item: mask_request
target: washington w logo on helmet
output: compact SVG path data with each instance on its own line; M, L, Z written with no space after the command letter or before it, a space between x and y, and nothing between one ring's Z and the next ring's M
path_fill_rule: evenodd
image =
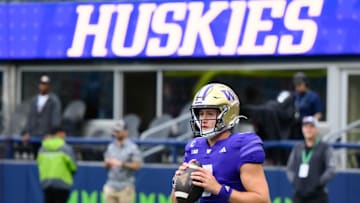
M229 101L234 101L235 100L235 96L233 92L226 89L222 90L221 90Z

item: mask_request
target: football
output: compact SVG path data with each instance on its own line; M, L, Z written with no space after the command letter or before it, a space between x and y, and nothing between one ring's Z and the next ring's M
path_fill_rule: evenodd
M178 203L193 203L197 201L201 196L204 190L202 187L196 186L192 184L191 173L195 171L197 166L201 167L201 164L198 162L194 162L189 165L189 166L183 173L176 178L175 183L175 196L177 200Z

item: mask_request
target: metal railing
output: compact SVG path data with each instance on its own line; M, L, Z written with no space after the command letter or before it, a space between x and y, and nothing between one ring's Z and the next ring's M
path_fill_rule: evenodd
M171 158L173 163L177 162L178 153L178 149L185 146L187 142L192 136L191 131L178 136L173 138L161 139L151 139L151 134L155 134L160 131L178 124L179 123L184 121L190 119L190 114L183 114L178 117L153 128L147 130L142 133L138 139L134 139L132 140L140 146L148 145L152 146L143 151L144 158L153 154L158 153L162 151L167 148L171 150ZM323 140L329 142L336 149L340 148L353 149L360 149L360 143L352 143L334 142L345 135L348 131L360 125L360 119L351 123L344 128L339 130L333 131L323 136ZM112 138L78 137L67 137L66 140L69 144L76 145L105 145L109 144L112 140ZM299 141L293 140L274 140L270 141L264 141L264 149L284 149L289 150ZM19 136L12 137L8 137L0 136L0 143L5 143L6 153L5 157L10 159L14 157L14 153L13 144L22 142ZM30 141L32 143L37 143L41 142L40 138L31 138Z
M160 125L154 127L147 130L146 130L140 134L139 139L140 140L134 141L140 145L144 145L144 141L151 139L151 136L164 130L171 129L177 129L179 125L179 123L184 122L190 120L191 116L190 113L184 113L177 117ZM143 151L143 157L145 158L155 154L160 153L166 149L167 145L161 141L157 143L153 143L153 146ZM182 142L184 143L191 138L192 138L192 132L190 131L185 131L184 133L179 135L174 138L169 138L173 141L170 142L176 141L180 143ZM174 164L177 160L177 156L174 155L178 153L177 147L171 147L172 154L172 161ZM151 140L155 142L157 141L155 140Z
M146 140L134 139L133 141L140 146L147 145L155 146L159 146L163 145L167 147L171 148L172 163L177 163L177 157L179 156L178 151L179 147L184 147L187 143L187 141L180 141L174 138L169 139L158 140ZM71 137L67 137L66 140L68 144L75 145L105 145L109 144L112 140L111 138L87 138ZM294 145L300 141L293 140L281 141L274 140L272 141L264 141L264 149L282 149L291 150ZM14 157L13 144L22 142L19 136L15 137L7 138L3 136L0 136L0 143L5 143L6 149L6 159L13 159ZM332 143L331 145L335 148L360 149L360 143ZM38 143L42 141L38 138L31 138L29 143Z
M141 133L140 138L142 140L144 140L154 134L155 134L160 131L164 130L168 128L171 128L175 126L179 123L190 119L191 117L190 113L185 113L187 114L183 114L176 118L166 122L162 124L144 131L144 132Z
M329 132L329 133L323 136L323 140L329 142L334 142L339 139L344 137L348 134L344 134L347 132L358 126L360 126L360 119L353 122L352 122L345 127L341 129Z

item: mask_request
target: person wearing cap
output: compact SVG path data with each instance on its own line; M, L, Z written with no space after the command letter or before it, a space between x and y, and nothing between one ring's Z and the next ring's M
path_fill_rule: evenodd
M332 147L319 139L318 134L318 119L312 116L305 116L302 121L302 129L304 141L296 144L292 150L287 163L287 176L289 181L293 187L293 203L328 203L328 197L326 185L332 179L336 172L336 165Z
M29 142L30 137L38 137L42 138L51 135L51 129L61 124L61 103L57 95L51 92L50 85L51 81L49 76L44 75L40 78L38 87L39 93L32 98L30 102L30 108L29 112L27 116L27 121L25 127L22 131L22 140L25 145ZM36 154L40 146L39 144L33 144L34 152Z
M297 110L298 115L295 115L301 118L305 116L313 116L320 120L322 116L322 105L320 97L318 94L309 88L309 82L307 77L303 72L299 72L294 75L294 76L293 80L295 88L296 93L295 94L295 106Z
M77 170L77 164L74 152L71 146L65 142L66 133L64 129L60 126L53 128L52 135L42 141L42 145L39 151L37 159L37 163L39 174L40 181L43 191L44 203L66 203L68 199L71 189L73 185L73 178L74 174Z
M140 151L137 145L128 138L128 131L127 126L124 120L120 120L115 123L113 128L113 132L115 139L112 143L109 144L104 155L104 165L108 172L108 177L103 189L104 194L105 198L105 202L110 203L132 203L135 195L135 187L134 183L135 181L134 172L140 169L143 161Z
M311 90L309 86L309 82L307 76L302 72L297 72L293 78L293 82L295 89L294 97L295 117L295 131L292 136L296 139L302 139L301 126L301 120L306 116L313 116L319 120L322 118L322 103L319 95L315 91Z

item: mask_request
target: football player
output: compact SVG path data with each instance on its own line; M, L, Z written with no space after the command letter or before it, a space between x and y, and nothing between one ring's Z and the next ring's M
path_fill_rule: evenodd
M238 98L232 89L223 84L217 83L211 83L199 89L194 98L191 107L191 111L192 119L191 123L194 135L198 136L186 145L185 150L184 163L177 169L173 180L185 170L191 162L198 161L203 165L195 172L191 172L192 184L203 187L204 191L200 199L201 203L213 202L220 203L224 203L228 202L235 203L270 203L269 191L267 182L262 165L265 159L265 155L262 140L255 133L251 132L242 133L236 132L232 132L233 127L237 124L241 116L239 114L240 107ZM172 202L177 203L174 190L172 193Z

